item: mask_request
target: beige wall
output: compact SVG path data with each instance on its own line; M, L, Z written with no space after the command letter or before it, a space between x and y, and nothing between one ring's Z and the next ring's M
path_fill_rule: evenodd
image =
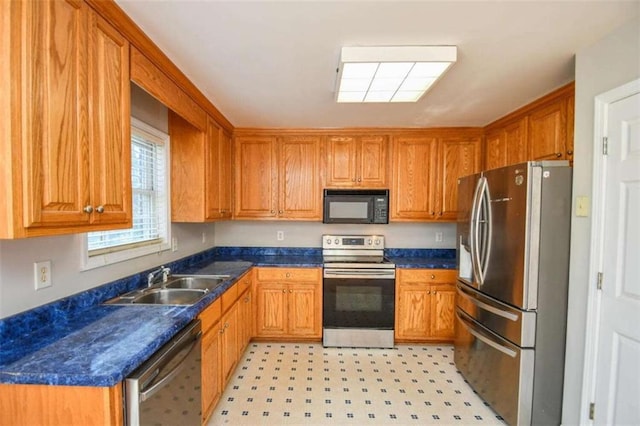
M640 77L640 20L635 19L593 45L577 53L576 58L575 150L573 189L574 201L577 196L591 196L593 171L592 166L594 151L594 100L596 96ZM578 217L574 215L572 222L571 260L565 379L563 409L563 424L570 425L579 423L581 409L580 404L585 347L585 329L587 301L587 286L592 277L588 277L589 265L589 250L591 234L591 217Z

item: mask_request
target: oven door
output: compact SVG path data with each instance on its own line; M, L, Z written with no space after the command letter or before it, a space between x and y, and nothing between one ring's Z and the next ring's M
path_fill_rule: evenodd
M346 329L366 329L393 330L394 326L395 291L395 270L331 269L325 267L323 285L323 328Z

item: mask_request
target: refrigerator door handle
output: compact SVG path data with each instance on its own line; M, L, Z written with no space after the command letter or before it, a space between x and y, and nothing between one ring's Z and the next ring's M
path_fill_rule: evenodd
M459 284L457 284L458 293L470 302L482 309L514 322L520 318L518 316L512 313L503 310L496 306L491 305L489 301L482 301L479 296L473 294L468 290L464 288Z
M476 185L473 198L471 212L469 239L472 269L472 282L480 278L480 274L478 256L478 240L479 230L478 232L479 224L479 213L480 209L479 205L480 199L480 195L484 177L480 177ZM483 282L479 279L479 286Z
M473 321L467 318L466 319L467 315L458 308L456 310L456 316L460 321L462 325L464 325L468 332L486 344L512 358L514 358L518 355L516 351L502 345L498 342L496 342L492 336L478 328L473 322Z
M483 184L481 190L480 202L482 217L479 218L483 228L481 245L482 247L481 253L479 253L479 266L482 285L485 279L489 263L489 259L491 254L492 215L491 214L491 199L489 189L488 180L483 177Z

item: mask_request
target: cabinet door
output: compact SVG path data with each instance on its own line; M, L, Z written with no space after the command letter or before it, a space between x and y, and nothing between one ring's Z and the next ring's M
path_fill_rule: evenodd
M88 7L81 1L25 1L23 21L25 25L21 41L23 59L21 97L24 101L21 131L24 159L25 227L32 227L88 224L93 215L83 212L83 208L90 205L90 176L88 126L88 92L86 72L88 64Z
M252 295L251 290L247 290L240 297L238 301L239 307L239 324L238 355L241 356L250 340L252 336L253 328L253 322Z
M394 170L391 194L391 219L397 221L423 219L432 219L435 214L435 199L434 192L436 188L435 180L436 176L435 172L437 157L437 140L431 137L421 136L400 136L393 139L392 169Z
M486 135L485 140L485 149L484 166L485 170L490 170L496 168L502 167L507 165L507 149L505 139L504 131L501 128Z
M383 188L387 188L387 173L388 145L387 138L383 136L364 136L360 138L359 155L358 161L359 165L359 172L356 178L358 186L369 188L374 188L378 187Z
M235 302L223 316L220 322L221 332L221 364L222 388L224 388L230 379L236 365L238 358L238 304Z
M219 139L219 160L218 167L219 189L219 218L231 218L232 212L232 154L231 139L230 135L221 129Z
M517 164L528 160L527 138L527 128L528 118L525 117L504 127L505 140L507 151L507 165Z
M110 223L132 225L131 176L130 98L129 57L129 45L127 40L103 19L91 11L90 18L89 84L89 120L92 124L89 129L89 136L92 152L92 160L91 175L93 183L92 200L93 207L98 214L93 215L95 222L102 224Z
M202 418L204 424L209 417L221 395L222 391L221 369L220 344L221 335L218 323L209 331L205 334L202 340L202 361L201 365L202 381L201 386L202 392L201 396L202 400Z
M206 135L204 146L204 161L205 179L204 183L205 199L205 219L212 220L219 218L220 206L221 200L220 195L220 181L221 177L220 170L220 147L221 143L220 136L220 127L208 116ZM196 182L185 183L191 185L196 185ZM199 159L193 157L192 161L198 161Z
M396 299L397 303L396 308L396 338L403 339L423 339L429 336L430 332L431 304L431 299L427 285L419 284L413 285L402 285L398 286L398 293Z
M236 163L235 178L235 199L234 214L236 218L275 218L277 214L277 195L278 183L276 153L276 137L266 136L268 137L238 137L235 142L235 159Z
M534 160L557 159L564 159L566 155L566 122L567 116L566 103L564 99L553 103L530 114L529 119L529 130L528 134L529 154L529 159Z
M454 324L455 320L454 316L455 304L455 290L453 285L439 285L431 287L431 303L430 334L431 338L436 338L449 339L454 337Z
M438 187L439 185L437 216L438 220L455 220L457 216L457 206L458 202L457 198L458 178L480 172L480 138L450 138L452 139L442 139L440 149L440 161Z
M261 336L281 336L286 334L287 330L286 318L287 313L286 308L287 299L286 286L278 283L265 283L263 282L258 284L257 288L256 301L257 314L256 319L256 335Z
M278 217L315 220L321 219L321 200L320 169L320 136L285 136L279 145L279 208Z
M356 167L357 153L357 143L355 137L345 136L329 136L327 143L326 187L351 187L355 185L357 172Z
M320 284L304 284L288 284L288 305L287 314L289 319L288 324L288 334L292 336L321 337L321 295L319 294Z

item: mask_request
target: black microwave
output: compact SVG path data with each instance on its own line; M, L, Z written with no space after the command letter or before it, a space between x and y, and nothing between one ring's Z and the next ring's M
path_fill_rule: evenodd
M323 216L323 223L362 224L387 224L389 219L389 189L372 190L374 189L360 190L324 189Z

